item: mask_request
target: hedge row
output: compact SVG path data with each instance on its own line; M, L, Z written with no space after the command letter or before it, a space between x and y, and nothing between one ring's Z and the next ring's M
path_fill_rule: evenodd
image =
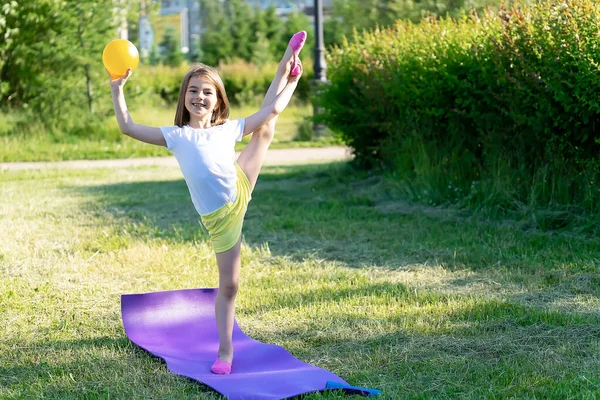
M260 103L270 84L277 70L277 63L271 63L260 66L240 60L219 65L217 69L223 80L230 103L237 105ZM164 104L173 106L177 101L182 80L190 65L184 65L178 68L162 66L148 66L144 65L136 72L136 76L128 84L128 92L135 96L145 94L150 96L150 100L157 104ZM305 71L294 96L302 101L308 101L310 93L310 83L312 71L310 60L304 60ZM148 96L142 101L149 101Z
M328 77L332 83L324 91L322 104L325 120L354 150L358 161L367 166L378 164L392 170L419 172L415 156L416 148L424 157L437 158L438 166L455 180L463 192L468 192L473 182L495 174L499 164L517 170L523 183L551 163L570 173L588 171L600 166L600 108L598 97L600 86L600 6L591 0L543 1L531 6L514 5L509 9L491 10L478 14L473 12L456 19L425 18L420 24L399 21L389 29L356 33L352 43L346 42L328 54ZM524 193L528 187L522 186L519 190Z

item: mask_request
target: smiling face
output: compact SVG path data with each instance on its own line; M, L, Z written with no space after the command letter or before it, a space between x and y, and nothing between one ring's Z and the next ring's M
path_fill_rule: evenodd
M213 111L219 102L215 86L207 79L201 76L192 76L189 81L185 96L185 106L190 115L190 125L198 122L202 125L206 125L206 123L211 123Z
M229 103L222 80L215 68L199 63L191 66L184 78L180 88L175 117L174 122L176 126L182 127L189 124L192 128L207 128L216 125L220 125L226 122L229 117Z

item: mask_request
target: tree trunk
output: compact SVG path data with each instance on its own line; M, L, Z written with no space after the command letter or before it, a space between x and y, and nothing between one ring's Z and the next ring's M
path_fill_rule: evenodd
M116 21L117 31L117 35L119 39L128 39L128 34L127 11L127 0L114 0L114 14Z
M90 67L89 63L85 63L84 66L87 88L88 107L90 114L94 114L94 108L93 89L90 71ZM79 10L79 21L77 29L78 37L81 50L84 55L85 53L85 45L83 35L83 14L80 7Z

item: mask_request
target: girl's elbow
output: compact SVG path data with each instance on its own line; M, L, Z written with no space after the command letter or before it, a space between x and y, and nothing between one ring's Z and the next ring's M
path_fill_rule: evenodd
M125 135L130 136L132 135L132 131L130 127L127 125L121 125L123 126L119 126L121 133Z
M270 117L272 117L269 119L271 119L277 116L282 113L285 108L285 107L279 105L275 105L275 106L272 113Z

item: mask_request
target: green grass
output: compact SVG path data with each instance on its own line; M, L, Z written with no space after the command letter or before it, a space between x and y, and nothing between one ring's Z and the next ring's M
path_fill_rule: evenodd
M364 175L343 164L297 167L265 167L255 191L245 222L241 284L236 313L242 330L260 341L282 345L299 359L330 370L355 385L383 389L382 399L449 398L596 399L600 390L600 239L571 234L547 233L523 229L510 223L491 222L450 209L416 206L391 198L389 184L379 176ZM142 167L127 169L0 171L0 338L0 398L190 398L213 399L220 398L203 385L169 373L164 363L131 345L124 334L120 318L120 294L218 285L215 261L177 168ZM310 395L306 399L343 398L332 394Z
M65 134L64 132L49 132L42 126L37 126L30 132L13 133L14 126L24 118L20 115L0 114L0 162L29 161L53 161L89 159L87 160L164 156L172 155L169 151L159 146L150 146L120 134L114 116L109 117L101 124L93 128L96 132L85 131L82 135ZM306 105L291 106L280 115L276 128L276 135L271 148L310 147L320 147L337 143L335 139L329 138L317 140L297 140L300 132L310 126L307 118L312 115L312 106ZM168 126L173 124L174 107L156 108L140 108L134 107L131 111L132 117L136 122L154 126ZM257 111L258 107L232 107L231 118L244 118ZM240 151L248 141L248 136L238 147ZM65 132L70 128L65 127Z

